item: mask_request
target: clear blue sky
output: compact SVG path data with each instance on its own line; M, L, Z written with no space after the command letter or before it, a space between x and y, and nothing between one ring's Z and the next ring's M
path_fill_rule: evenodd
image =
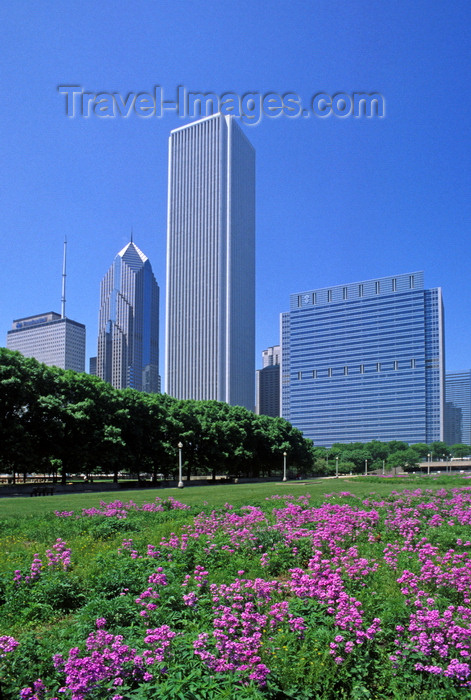
M162 118L68 118L58 85L79 85L89 92L151 92L155 84L164 87L165 99L174 100L178 84L192 91L221 93L298 93L306 107L314 93L381 92L387 104L384 119L264 117L258 125L243 127L257 152L257 366L261 366L260 351L279 340L279 313L286 310L292 292L424 269L426 287L443 287L446 324L446 364L449 371L471 368L470 275L471 244L470 227L471 4L467 1L399 0L240 2L79 1L39 2L16 0L0 8L1 55L0 64L0 207L1 213L0 342L4 344L13 319L60 308L63 238L68 238L67 316L87 325L87 358L95 354L100 282L116 253L128 242L132 226L136 243L148 256L161 289L161 365L163 373L167 170L167 143L170 130L187 123L170 111Z

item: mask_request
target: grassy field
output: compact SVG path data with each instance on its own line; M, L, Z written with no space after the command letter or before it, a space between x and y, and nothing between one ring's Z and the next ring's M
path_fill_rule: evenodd
M0 519L29 517L49 513L53 510L78 510L96 505L101 501L108 503L118 499L124 501L132 500L139 505L159 497L163 499L172 496L195 508L218 507L228 502L235 506L258 503L275 494L290 494L297 496L309 493L313 499L322 499L326 493L335 493L347 490L360 497L366 497L371 491L381 496L386 495L393 491L413 488L434 489L459 485L468 483L459 475L384 477L363 477L365 476L314 479L305 481L274 482L247 484L212 485L182 488L133 490L116 492L60 494L52 496L0 498Z
M440 700L471 696L471 482L460 475L393 477L346 477L299 482L214 485L197 487L0 499L0 700L207 700L361 700Z

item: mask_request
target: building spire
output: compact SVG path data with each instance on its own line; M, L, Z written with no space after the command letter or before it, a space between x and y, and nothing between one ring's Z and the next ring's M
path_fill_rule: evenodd
M65 318L66 291L66 257L67 239L65 236L64 240L63 255L62 282L62 286L61 305L61 318Z
M133 227L131 227L131 243L133 243Z

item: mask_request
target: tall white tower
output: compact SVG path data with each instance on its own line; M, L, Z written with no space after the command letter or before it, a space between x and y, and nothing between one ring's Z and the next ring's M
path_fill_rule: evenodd
M254 409L255 331L255 151L234 118L217 114L174 130L170 133L169 152L168 222L167 236L166 393L181 399L217 400Z

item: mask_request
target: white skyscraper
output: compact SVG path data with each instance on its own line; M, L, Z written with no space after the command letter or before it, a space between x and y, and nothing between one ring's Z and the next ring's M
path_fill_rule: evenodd
M159 360L159 288L154 276L150 262L141 250L131 241L117 255L101 283L101 296L99 320L98 352L96 370L97 375L118 389L129 388L155 393L160 391Z
M254 409L255 331L255 151L234 118L217 114L171 131L169 146L169 176L167 250L166 393L181 399L217 400Z
M85 344L86 330L84 325L53 312L38 315L14 320L12 328L7 334L7 348L18 351L26 357L33 357L37 360L49 366L54 366L64 369L70 369L80 372L85 372Z

